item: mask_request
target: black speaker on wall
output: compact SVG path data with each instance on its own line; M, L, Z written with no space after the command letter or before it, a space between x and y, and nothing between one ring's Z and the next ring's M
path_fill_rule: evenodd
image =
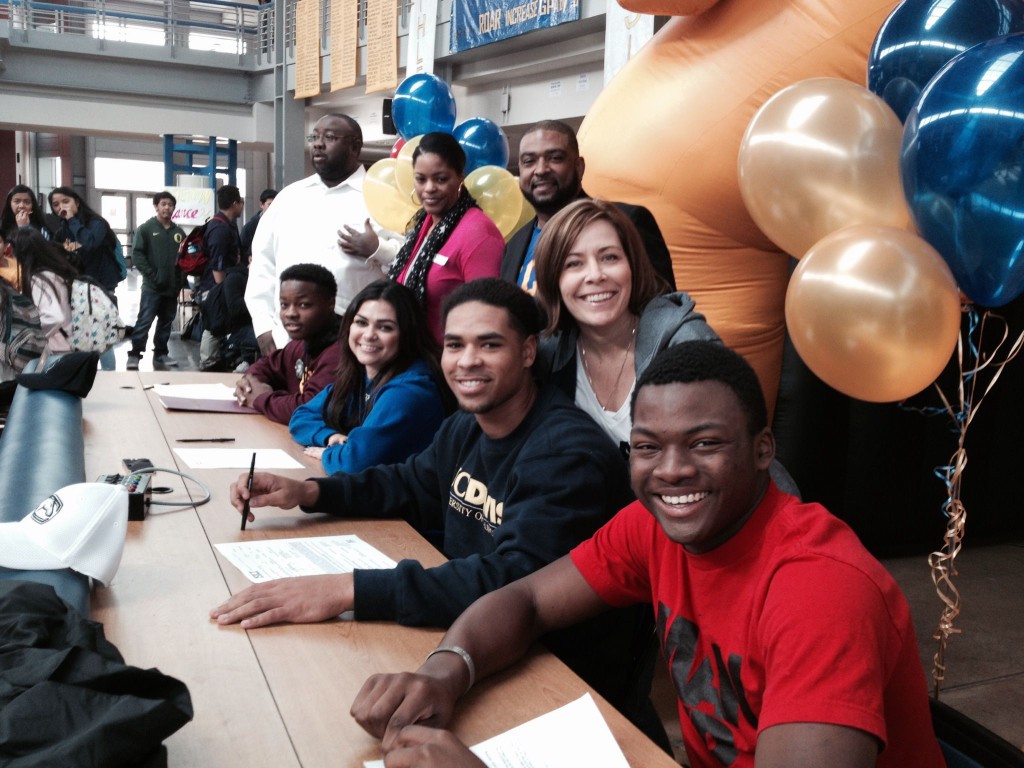
M396 135L397 131L392 116L392 98L383 98L382 115L382 130L385 135Z

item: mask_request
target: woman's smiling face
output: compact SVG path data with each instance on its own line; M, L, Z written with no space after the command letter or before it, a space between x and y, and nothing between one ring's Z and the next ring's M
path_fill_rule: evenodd
M362 303L356 312L349 330L348 339L350 348L358 361L366 368L367 374L372 380L379 371L393 361L398 355L400 334L395 308L386 300L369 300Z
M423 152L417 156L414 162L414 190L426 212L436 219L448 212L458 200L463 179L462 175L444 161L440 155L428 152Z
M565 260L559 280L559 289L564 306L581 328L604 328L615 324L629 309L632 287L632 269L615 228L607 221L598 219L588 224L578 236Z

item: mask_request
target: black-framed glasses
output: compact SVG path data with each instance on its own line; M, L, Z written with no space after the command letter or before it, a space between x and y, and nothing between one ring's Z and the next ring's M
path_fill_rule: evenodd
M311 144L317 143L319 141L323 141L325 144L332 145L340 141L349 141L352 137L348 135L339 135L329 132L321 134L312 133L305 137L306 143Z

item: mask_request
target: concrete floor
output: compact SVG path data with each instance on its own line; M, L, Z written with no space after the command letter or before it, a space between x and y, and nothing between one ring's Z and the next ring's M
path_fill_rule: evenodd
M194 309L190 307L179 306L178 319L175 324L168 346L170 355L179 365L167 370L198 370L199 348L198 342L182 341L180 337L180 330L184 317ZM141 283L141 278L136 270L130 268L127 278L118 285L116 292L122 321L129 325L133 324L138 312ZM129 340L125 340L115 348L116 369L122 371L126 369L127 358L131 345ZM140 370L153 371L153 345L151 328L148 345L140 363Z
M962 633L950 636L945 657L946 673L939 694L940 700L988 728L1011 743L1024 749L1024 540L972 548L969 536L970 524L968 511L967 533L962 550L956 558L957 575L952 579L961 595L961 611L954 624ZM938 643L933 637L943 607L932 583L926 557L883 560L911 603L921 658L929 679Z
M959 572L954 581L961 594L961 612L954 625L963 631L950 638L946 654L946 676L940 691L940 699L1015 745L1024 748L1024 556L1024 541L972 547L968 516L967 535L955 564ZM913 613L921 659L929 684L937 641L932 638L941 612L941 603L932 583L926 555L917 557L889 559L883 562L906 594ZM681 764L686 765L680 738L675 695L663 665L658 666L652 695ZM169 345L170 355L180 363L174 370L198 370L198 342L180 340L177 323ZM137 314L140 279L133 270L117 290L123 319L130 324ZM118 370L124 370L130 344L122 343L115 351ZM139 367L143 370L152 370L152 341Z

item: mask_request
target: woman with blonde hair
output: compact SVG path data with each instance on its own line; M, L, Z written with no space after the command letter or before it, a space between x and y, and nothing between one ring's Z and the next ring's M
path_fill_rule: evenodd
M562 389L609 434L617 444L628 441L630 428L629 400L637 377L661 349L687 340L718 340L718 336L695 308L695 302L684 292L667 293L668 287L652 268L635 225L613 204L595 199L581 199L568 205L552 217L545 226L535 250L537 297L550 319L541 344L538 367L541 376Z
M635 226L614 204L594 199L581 199L563 209L546 223L536 249L537 297L550 319L538 351L537 371L541 379L561 388L583 410L589 414L619 447L628 446L631 427L630 405L636 380L660 350L690 340L721 341L696 308L694 300L684 292L665 292L666 285L653 270ZM782 491L799 497L798 486L777 458L770 466L771 478Z

